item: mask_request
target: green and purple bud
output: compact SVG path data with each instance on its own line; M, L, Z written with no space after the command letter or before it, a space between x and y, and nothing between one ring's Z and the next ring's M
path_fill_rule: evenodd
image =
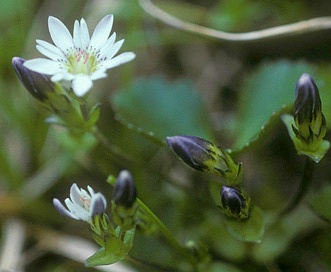
M326 132L326 121L324 116L322 112L322 105L321 100L319 95L319 91L315 83L311 77L307 74L303 74L299 79L296 86L296 97L294 107L294 118L296 126L292 128L298 138L303 140L308 144L315 142L321 139L325 136Z
M35 72L28 69L24 66L25 59L18 57L14 57L12 60L12 64L15 71L20 80L24 86L29 92L33 97L42 102L48 99L47 92L54 92L55 85L46 75Z
M324 141L323 139L326 133L326 120L322 112L322 105L318 88L309 74L303 73L299 79L296 86L294 108L293 113L293 117L289 115L283 115L282 118L288 129L290 135L299 154L303 154L309 156L317 163L324 155L329 148L330 144L328 141Z
M227 152L222 150L218 147L212 143L202 138L194 136L174 136L172 137L167 137L167 143L170 149L180 158L187 164L193 168L199 171L206 172L213 174L220 175L225 179L227 183L232 184L240 182L242 173L241 164L235 164L231 157Z
M135 227L136 223L135 219L137 211L138 206L136 201L137 195L136 187L131 174L128 170L124 170L120 172L114 185L112 204L112 213L114 221L118 225L123 229L131 229Z
M228 186L223 186L220 193L222 207L221 207L226 216L231 217L233 217L237 219L247 219L249 216L251 198L245 196L241 190L237 188Z

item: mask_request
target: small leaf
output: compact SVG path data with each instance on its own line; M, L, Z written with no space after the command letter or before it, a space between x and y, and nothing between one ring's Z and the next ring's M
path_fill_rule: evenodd
M155 138L163 143L166 136L181 135L193 135L212 140L213 136L210 122L208 118L207 110L199 93L189 81L178 81L174 83L170 83L159 77L155 77L150 79L141 79L136 81L127 89L115 94L113 98L113 104L119 120L138 132Z
M88 128L92 128L95 125L99 118L100 114L100 103L96 103L91 109L88 116L88 120L86 124L86 125Z
M246 220L241 220L241 221L233 219L227 218L226 224L228 229L229 233L237 239L247 242L251 242L260 243L264 234L264 220L260 208L254 205L251 210L250 217Z
M286 105L290 106L294 102L296 82L303 72L313 74L313 67L303 62L290 62L285 60L261 65L257 71L250 76L243 86L239 106L238 124L235 132L238 136L234 147L239 150L250 144L253 140L260 139L259 135L264 131L271 121L279 121L278 117L285 111L280 109L287 109Z
M319 192L314 194L309 200L309 203L314 212L318 214L319 216L327 221L331 222L331 208L330 210L331 204L331 185L327 186L329 187L326 187Z
M110 250L103 247L101 248L91 256L85 261L85 266L88 267L92 267L100 265L105 265L112 264L121 260L125 258L126 254L122 252L123 245L122 241L114 236L110 236L108 240L112 245Z

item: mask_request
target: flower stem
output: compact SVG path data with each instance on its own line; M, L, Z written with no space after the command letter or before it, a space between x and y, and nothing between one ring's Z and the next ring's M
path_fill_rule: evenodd
M111 153L124 160L130 162L133 160L126 155L123 154L123 153L118 147L114 145L110 142L108 140L102 132L96 127L94 127L93 131L92 131L95 138L107 148Z
M179 254L186 258L194 267L197 265L197 261L193 256L189 254L185 247L181 246L173 236L167 228L157 216L144 204L141 200L137 198L137 201L139 205L139 208L149 216L158 227L158 228L163 235L166 240L177 250Z
M304 197L306 195L311 184L313 175L315 162L310 158L306 156L302 177L298 190L295 195L290 202L281 213L281 217L289 213L294 210Z

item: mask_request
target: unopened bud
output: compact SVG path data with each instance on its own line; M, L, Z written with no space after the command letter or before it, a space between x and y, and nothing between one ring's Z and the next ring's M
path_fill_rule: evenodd
M322 105L317 86L311 77L307 74L303 74L299 79L296 86L295 97L296 97L294 107L293 116L286 114L282 115L282 119L287 127L290 136L294 144L298 154L302 154L307 156L314 160L317 164L324 156L330 146L330 142L323 139L326 133L326 121L322 111Z
M246 197L239 189L232 187L227 186L223 186L221 191L220 194L222 206L223 210L226 215L230 217L234 217L238 219L245 219L249 217L250 199L251 198Z
M296 86L296 96L294 108L294 117L296 125L293 129L297 137L303 140L308 143L322 139L326 133L326 121L324 116L322 112L322 106L318 88L312 78L307 74L303 74L299 79Z
M241 174L241 164L235 164L231 157L227 152L222 150L218 147L212 143L202 138L194 136L175 136L171 137L167 137L167 143L171 150L178 156L187 164L193 168L200 171L207 172L218 175L220 175L229 183L235 183L240 182Z
M118 177L114 186L113 197L113 199L116 205L118 205L122 206L126 208L130 208L134 203L136 200L137 194L135 185L133 181L133 179L130 172L126 170L122 170L124 171L121 171Z
M27 69L24 65L25 60L23 58L15 57L12 60L12 64L20 80L24 86L30 93L33 97L40 101L43 101L47 99L47 92L54 91L54 84L46 75L35 72L28 69Z

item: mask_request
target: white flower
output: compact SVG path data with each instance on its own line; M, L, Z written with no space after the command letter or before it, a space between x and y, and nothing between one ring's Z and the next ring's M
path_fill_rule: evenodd
M106 70L115 67L132 60L136 55L131 52L126 52L114 57L122 46L124 40L115 42L116 36L114 32L109 38L113 23L113 15L106 15L97 25L91 37L85 20L82 18L79 23L76 19L72 36L64 24L57 18L50 16L48 20L48 26L51 37L55 45L42 40L36 40L37 43L36 48L41 53L50 59L39 58L26 61L24 64L28 69L44 74L53 76L50 79L55 82L63 80L72 82L71 86L74 92L78 96L83 96L90 90L93 85L93 81L107 76Z
M92 219L95 215L104 213L106 208L107 204L105 197L100 193L95 193L93 189L89 185L87 188L88 192L83 189L79 189L75 182L70 189L70 198L65 199L65 203L68 209L66 209L62 203L56 198L53 199L53 204L59 213L77 220L82 220L88 222Z

